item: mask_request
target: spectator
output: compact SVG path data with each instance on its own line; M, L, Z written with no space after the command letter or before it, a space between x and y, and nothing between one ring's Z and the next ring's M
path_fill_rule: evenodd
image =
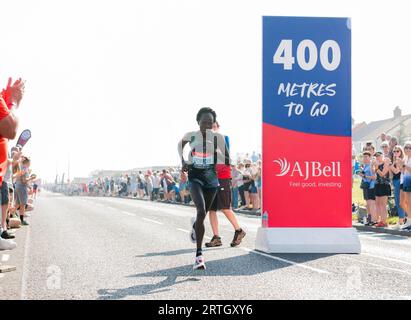
M131 179L128 174L126 174L126 178L127 190L127 196L130 196L131 194Z
M251 158L252 162L255 163L259 160L259 158L255 151L253 151Z
M110 182L110 195L113 196L114 194L114 186L115 182L113 178L114 177L111 177Z
M239 175L241 174L237 168L237 166L233 164L231 166L231 173L232 179L231 183L232 187L232 205L233 209L237 209L238 208L239 200L238 195L239 197L238 185ZM241 183L242 181L242 176L241 178Z
M391 160L392 157L391 156L389 143L385 141L381 145L381 151L383 155L384 158L389 158Z
M244 193L246 202L246 206L244 209L248 210L252 210L256 204L256 198L257 192L255 184L255 182L253 179L253 170L251 161L247 159L246 161L245 159L245 170L243 171L244 189Z
M365 149L365 151L369 151L371 155L371 160L372 162L375 158L375 155L376 151L374 145L371 143L367 143L367 145Z
M181 201L182 203L186 203L186 197L188 194L188 184L187 186L188 181L188 177L187 172L181 170L180 172L179 189Z
M238 176L237 181L238 189L241 200L241 208L246 208L247 206L246 198L245 196L245 192L244 177L245 167L243 163L239 163L238 166Z
M2 230L1 234L1 238L6 239L14 239L15 237L14 235L8 232L8 225L7 221L9 220L8 211L9 213L9 207L11 206L11 202L10 198L13 196L13 192L10 192L10 187L11 189L13 185L12 178L12 165L13 159L9 157L7 161L7 166L6 171L1 187L1 203L2 217L1 226Z
M404 154L405 154L404 158L402 176L402 186L403 184L402 191L403 207L405 211L409 218L411 214L411 141L407 141L404 146ZM407 225L403 230L411 231L411 225Z
M175 182L173 178L170 174L169 171L164 169L163 172L163 178L165 182L166 195L166 201L173 201L174 193L174 188Z
M400 204L401 182L401 175L404 162L404 152L401 146L396 145L393 150L393 162L390 168L393 176L392 180L394 188L395 203L397 210L399 219L398 223L396 227L397 229L401 229L404 225L405 213Z
M18 126L18 121L14 114L14 110L18 107L24 94L24 83L20 78L12 84L12 79L9 78L7 87L0 93L0 186L2 186L3 180L8 164L8 152L7 145L9 139L14 139L16 135ZM0 249L14 249L17 245L13 240L0 238Z
M261 199L262 189L262 160L258 160L257 163L257 168L256 183L257 188L258 192L259 204L259 208L261 208L261 204L262 198Z
M154 172L153 175L152 179L153 185L153 190L151 200L158 200L159 193L160 189L160 179L158 175L158 172Z
M393 160L394 155L393 152L394 148L398 145L398 138L394 136L393 136L390 141L389 145L390 153L390 158L392 162Z
M148 174L146 174L145 177L145 182L147 191L147 195L150 196L152 195L153 189L153 184L152 177Z
M138 197L143 199L146 191L146 187L145 178L141 171L140 170L137 176L138 186Z
M376 204L375 188L375 184L376 176L374 171L374 167L371 163L371 153L368 151L364 151L362 157L362 169L359 174L362 178L361 184L361 188L363 191L363 197L366 202L367 214L367 225L372 226L378 224L378 216Z
M18 210L19 210L21 222L22 225L28 225L28 223L25 219L25 209L28 202L28 186L29 182L36 179L36 177L32 175L30 177L30 166L31 162L28 157L23 156L21 163L21 169L16 175L15 191L16 197L16 205Z
M390 167L391 162L389 158L384 158L384 155L380 152L375 153L376 159L373 164L374 164L374 171L377 174L375 190L377 212L380 218L380 220L376 227L387 227L387 220L388 216L387 207L388 198L391 194L390 177L389 179Z
M253 163L250 168L252 183L249 190L250 196L250 201L253 210L258 211L260 208L260 199L258 195L257 181L259 178L259 172L258 167L256 163Z

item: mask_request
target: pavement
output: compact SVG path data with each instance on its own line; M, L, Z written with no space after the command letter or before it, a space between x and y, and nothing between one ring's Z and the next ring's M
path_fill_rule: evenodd
M254 216L238 215L240 225L247 231L247 235L240 247L233 248L229 246L233 236L232 226L219 212L220 225L223 247L204 250L207 267L207 271L192 271L195 249L189 240L190 218L195 215L195 208L188 206L172 206L168 204L128 199L103 197L69 197L44 191L37 200L28 227L23 227L16 232L18 247L14 251L0 251L0 263L16 266L16 271L0 274L0 299L189 299L209 299L214 300L241 299L411 299L411 239L407 237L358 230L363 252L359 255L337 254L265 254L254 250L256 232L261 223L259 217ZM207 223L206 240L211 239L211 232Z

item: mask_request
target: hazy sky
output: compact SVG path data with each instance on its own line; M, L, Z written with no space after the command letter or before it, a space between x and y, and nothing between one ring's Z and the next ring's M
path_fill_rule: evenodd
M261 147L261 15L319 16L352 17L353 43L353 115L356 121L369 121L392 117L394 106L399 105L405 113L411 113L410 83L411 53L409 8L406 1L244 1L240 0L174 1L90 1L24 1L15 0L0 2L0 81L5 85L9 75L26 79L26 95L19 111L21 129L30 128L33 136L25 151L32 156L34 170L43 178L53 182L57 172L67 171L67 161L70 154L70 176L87 176L92 169L125 169L142 166L178 163L177 142L185 132L196 129L195 114L200 107L209 106L216 109L222 132L230 135L233 152L250 152Z

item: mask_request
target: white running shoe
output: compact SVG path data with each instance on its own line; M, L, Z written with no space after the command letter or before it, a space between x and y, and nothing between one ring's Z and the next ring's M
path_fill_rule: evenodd
M406 222L401 225L398 223L396 224L399 225L399 230L401 230L408 227L410 224L407 222L409 221Z
M404 227L404 225L397 223L391 228L394 230L399 231L403 229Z
M17 246L16 242L15 242L12 240L11 240L0 238L0 250L12 250L16 248Z
M196 243L196 235L195 231L194 226L196 219L195 217L192 217L190 221L191 221L191 231L189 235L190 240L192 243Z
M202 255L197 257L196 256L195 262L193 268L193 270L206 270L205 261L203 256Z

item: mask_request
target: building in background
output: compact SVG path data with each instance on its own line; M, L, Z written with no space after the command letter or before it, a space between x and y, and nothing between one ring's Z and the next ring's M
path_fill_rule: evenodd
M399 140L399 144L403 144L406 140L411 138L411 114L402 115L402 110L397 106L393 112L393 117L388 119L370 122L370 123L363 122L355 124L353 120L352 138L356 151L360 152L367 141L373 141L376 145L377 149L379 149L381 142L380 138L381 132L391 136L396 136Z

